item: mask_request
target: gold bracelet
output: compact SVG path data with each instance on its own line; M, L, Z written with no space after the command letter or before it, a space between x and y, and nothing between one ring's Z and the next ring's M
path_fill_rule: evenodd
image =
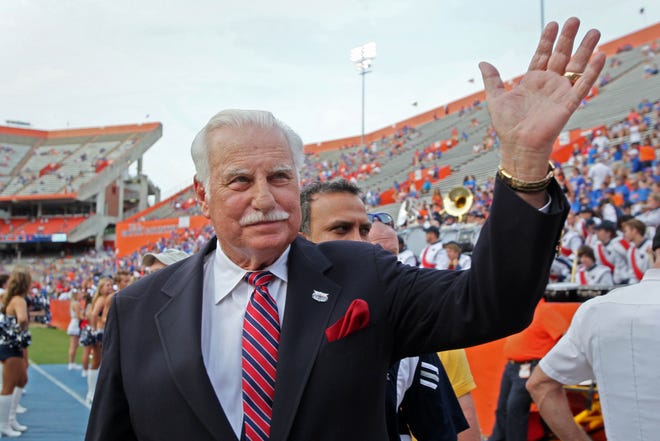
M508 172L504 170L501 166L498 166L497 177L503 181L509 187L516 191L527 193L532 193L544 190L548 187L554 177L554 165L549 160L548 173L542 180L536 181L523 181L513 176Z

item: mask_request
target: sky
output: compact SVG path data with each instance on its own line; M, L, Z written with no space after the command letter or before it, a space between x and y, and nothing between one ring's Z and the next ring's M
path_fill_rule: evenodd
M0 70L0 125L6 120L28 121L36 129L50 130L161 121L164 136L144 155L144 171L167 197L191 183L194 171L189 148L194 136L217 111L229 108L268 109L300 134L305 144L361 134L361 79L348 57L351 49L373 40L377 44L377 56L365 81L365 129L367 133L482 89L477 63L485 60L496 66L505 80L525 72L541 30L541 1L528 0L410 0L255 1L245 2L223 0L1 0L0 5L0 44L4 61ZM544 0L545 23L577 16L582 20L580 39L589 27L602 30L602 43L656 23L660 13L659 0Z

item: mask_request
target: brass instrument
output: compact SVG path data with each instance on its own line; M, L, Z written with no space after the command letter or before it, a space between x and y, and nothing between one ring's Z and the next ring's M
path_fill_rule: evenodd
M460 218L470 210L474 201L474 196L468 187L459 186L454 188L443 198L444 210L447 214Z

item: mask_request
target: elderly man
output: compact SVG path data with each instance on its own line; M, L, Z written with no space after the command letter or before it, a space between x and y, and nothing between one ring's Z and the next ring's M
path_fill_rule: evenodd
M266 111L224 111L214 116L195 138L192 149L196 170L194 187L203 215L209 218L217 235L198 253L138 281L114 297L105 336L103 365L86 435L87 440L337 440L381 440L386 438L383 378L392 362L407 356L482 343L518 331L530 322L535 305L547 282L549 267L568 207L547 166L553 142L596 79L604 63L604 54L592 55L600 33L589 30L574 55L570 54L580 22L575 17L567 21L553 50L559 31L556 22L547 25L527 73L513 90L507 91L494 66L481 63L492 123L501 140L501 163L490 215L472 255L472 269L465 271L430 271L398 264L395 256L363 243L342 241L313 244L298 236L301 217L297 169L302 165L302 143L298 135Z
M607 440L639 441L657 439L660 432L660 377L657 372L660 361L660 342L657 337L660 332L660 235L657 231L652 242L654 266L647 270L639 283L614 290L606 295L594 298L582 304L575 314L567 333L540 362L527 383L527 387L537 405L544 420L561 440L586 441L591 439L574 421L563 388L564 384L571 385L587 380L596 380L604 419Z

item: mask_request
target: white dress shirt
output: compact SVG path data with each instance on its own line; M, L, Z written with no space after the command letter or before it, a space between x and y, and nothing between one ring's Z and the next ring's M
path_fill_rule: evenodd
M598 385L607 439L613 441L656 440L660 433L660 320L660 269L648 269L640 283L611 291L606 295L594 298L582 304L577 311L567 332L552 350L540 361L539 366L550 377L563 384L575 384L593 378Z
M246 271L229 260L218 243L215 252L208 256L204 264L203 298L201 332L201 350L205 367L211 383L230 424L236 435L240 439L243 421L242 378L242 336L244 315L253 289L243 278ZM288 274L287 264L290 246L271 266L263 269L272 272L276 277L268 286L269 292L277 304L280 324L284 315Z

